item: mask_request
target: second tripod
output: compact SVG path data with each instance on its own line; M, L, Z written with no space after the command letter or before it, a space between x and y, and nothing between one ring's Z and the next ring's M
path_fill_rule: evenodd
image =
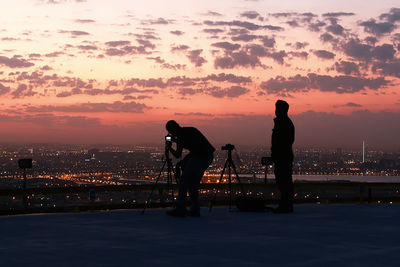
M229 194L229 209L231 212L232 200L232 180L231 176L232 174L232 170L234 171L237 181L239 184L241 191L242 195L244 195L244 190L238 174L234 163L232 159L232 150L235 149L235 146L231 144L225 144L227 145L221 147L221 150L227 150L227 158L224 165L214 196L213 201L210 202L209 207L209 212L211 212L213 202L215 202L219 188L223 178L226 169L228 172Z
M147 207L148 206L154 191L164 171L164 170L166 166L167 172L167 197L170 195L173 203L174 199L174 193L173 182L172 178L174 175L175 179L177 185L178 183L177 178L175 173L173 164L169 154L169 148L170 144L168 139L165 146L165 148L164 159L162 167L159 173L154 185L148 198L142 211L143 215ZM162 197L160 194L160 202Z

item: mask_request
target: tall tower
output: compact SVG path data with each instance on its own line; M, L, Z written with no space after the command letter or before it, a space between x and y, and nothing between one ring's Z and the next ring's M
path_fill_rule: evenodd
M363 141L362 144L362 163L366 162L365 161L365 141Z

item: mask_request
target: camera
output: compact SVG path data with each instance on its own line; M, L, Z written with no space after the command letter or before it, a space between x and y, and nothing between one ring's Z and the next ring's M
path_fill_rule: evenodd
M23 169L32 168L32 159L20 159L19 158L18 163L19 168Z
M227 144L223 146L222 145L221 150L231 150L235 149L235 146L231 144Z
M261 164L264 166L273 165L272 158L270 157L262 157L261 160Z

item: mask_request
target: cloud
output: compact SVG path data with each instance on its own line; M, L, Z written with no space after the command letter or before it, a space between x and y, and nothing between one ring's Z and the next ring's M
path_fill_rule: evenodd
M180 45L176 46L172 46L171 48L171 52L184 51L188 50L190 47L186 45Z
M353 75L351 74L358 75L360 74L358 65L353 62L345 61L335 62L335 68L337 72L342 73L348 75Z
M207 28L202 30L202 31L206 33L215 35L221 33L222 33L225 31L221 29L217 29Z
M193 95L198 94L203 92L203 90L201 89L185 88L179 88L177 92L179 92L177 93L184 96L189 95Z
M300 50L298 49L303 49L310 44L307 42L297 42L293 45L295 49Z
M214 115L209 113L195 112L190 112L186 113L174 113L174 115L179 116L191 116L208 117L214 117Z
M71 37L75 38L77 37L90 35L90 33L84 31L76 30L69 31L65 30L60 30L59 33L66 34L71 34Z
M51 53L45 54L45 57L54 58L65 54L66 53L59 51L55 51L57 52L53 52Z
M216 87L212 88L207 91L210 95L215 97L218 98L228 97L229 98L235 98L245 94L249 92L250 91L246 88L239 86L232 86L229 88L222 89L218 87Z
M376 47L369 45L361 43L358 39L353 39L343 45L343 49L346 55L359 60L368 61L372 59L376 59L382 61L392 60L396 52L394 49L393 45L389 44L384 44L380 46L376 46Z
M7 87L0 83L0 95L2 95L6 94L10 91L10 87Z
M372 71L375 73L379 73L380 75L391 76L395 77L400 78L400 60L398 59L395 60L390 62L380 62L374 63L372 67Z
M288 52L288 55L293 56L291 57L296 57L304 59L307 59L309 54L307 52L303 51L304 52Z
M213 80L211 81L223 82L227 82L240 84L245 83L251 83L252 81L253 80L249 77L239 76L232 74L219 73L218 75L214 74L209 75L201 79L201 80L206 81Z
M0 41L17 41L22 40L18 38L8 37L4 37L0 39L2 40Z
M383 88L389 84L389 81L383 78L379 78L373 79L343 75L338 76L318 75L310 72L307 76L298 75L286 78L278 75L276 78L272 78L267 81L261 83L260 87L269 93L276 94L285 94L293 92L307 92L313 89L323 92L350 93L354 93L368 89L375 90Z
M240 35L233 36L231 37L232 41L236 41L235 42L239 41L250 42L254 40L259 39L260 37L259 35L249 34L238 34Z
M147 57L147 59L153 60L157 63L161 64L165 63L165 60L161 59L158 55L158 57Z
M262 65L258 56L255 56L250 54L245 51L240 51L236 52L228 53L225 56L221 57L217 57L214 62L214 66L217 70L218 68L225 69L232 69L238 66L245 67L251 67L253 68L257 66L261 66Z
M363 26L365 32L373 34L377 36L380 36L384 34L391 33L396 27L393 23L387 22L383 22L379 23L374 20L375 19L370 19L370 20L362 22L359 25Z
M167 85L163 80L162 78L156 78L158 79L153 78L145 79L132 78L128 80L125 83L126 86L131 86L135 85L146 88L152 87L161 88L165 88Z
M255 19L261 15L258 12L254 11L246 11L242 13L241 12L240 16L243 17L250 19Z
M179 36L184 35L184 32L177 30L173 30L175 31L170 31L171 34Z
M74 22L83 24L94 23L97 21L90 19L77 19L75 20L74 21Z
M78 45L77 48L81 50L88 51L93 50L97 50L98 48L96 46L92 45Z
M227 42L217 42L219 43L214 43L210 45L212 46L224 49L224 50L233 51L239 49L241 46L238 44L234 44Z
M17 55L15 55L11 58L9 58L4 56L0 56L0 64L12 68L23 68L35 66L33 65L35 64L24 59Z
M325 50L317 50L312 52L318 57L322 59L333 59L335 56L335 54Z
M347 103L343 106L352 107L362 107L362 105L356 103L350 102Z
M50 105L30 106L26 108L26 112L44 113L55 112L78 113L100 113L104 112L119 113L143 113L145 109L151 108L144 104L135 102L126 102L116 101L112 103L88 103L65 105Z
M268 57L280 64L284 64L284 58L289 55L283 50L279 51L270 51L264 47L260 45L253 44L243 47L239 52L226 51L225 55L221 57L217 57L214 62L214 68L231 69L239 66L242 67L251 67L253 68L257 66L266 67L261 63L260 59L264 57Z
M382 19L386 19L385 20L391 23L394 23L400 21L400 8L391 8L389 13L385 13L379 16L381 17L378 18Z
M204 49L196 49L198 50L193 50L189 51L188 55L187 56L192 63L197 67L201 67L203 64L207 62L207 61L203 56L202 58L201 54L203 50Z
M211 11L206 12L208 13L204 13L201 15L208 16L220 17L223 15L217 12Z
M203 23L208 26L234 26L244 28L248 30L255 31L253 30L265 29L273 31L282 31L283 29L282 27L270 25L258 25L250 22L244 21L240 21L236 20L232 21L213 21L207 20L203 22Z
M172 22L171 20L167 20L163 18L157 18L159 19L149 20L143 21L142 24L153 25L167 25L171 23Z
M14 97L12 98L20 98L33 96L37 94L37 92L34 92L31 87L29 87L25 84L19 84L19 85L16 90L15 90L10 94Z
M131 44L131 42L127 40L120 40L118 41L109 41L105 43L107 46L112 47L126 46Z
M109 48L105 50L106 55L111 56L123 56L131 54L150 54L150 52L146 51L146 47L144 46L131 46L127 45L129 46L125 46L117 48Z
M326 30L329 32L333 34L343 36L344 34L344 29L341 25L337 24L333 24L328 26L327 25Z
M334 17L349 16L354 16L355 14L356 13L348 12L328 12L330 13L325 13L321 15L324 17Z
M316 21L318 22L309 23L308 28L310 31L315 32L320 32L321 28L327 25L326 24L326 23L322 21Z
M274 37L263 36L261 39L262 42L265 47L273 48L274 47L276 42Z

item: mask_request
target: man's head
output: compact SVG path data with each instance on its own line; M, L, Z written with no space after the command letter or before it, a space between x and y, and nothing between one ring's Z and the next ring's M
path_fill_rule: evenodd
M177 136L179 133L181 128L179 124L175 121L173 120L171 120L166 123L166 128L169 133L175 136Z
M288 111L289 109L289 105L286 101L282 100L277 100L277 102L275 104L276 109L275 110L275 115L278 117L287 116Z

